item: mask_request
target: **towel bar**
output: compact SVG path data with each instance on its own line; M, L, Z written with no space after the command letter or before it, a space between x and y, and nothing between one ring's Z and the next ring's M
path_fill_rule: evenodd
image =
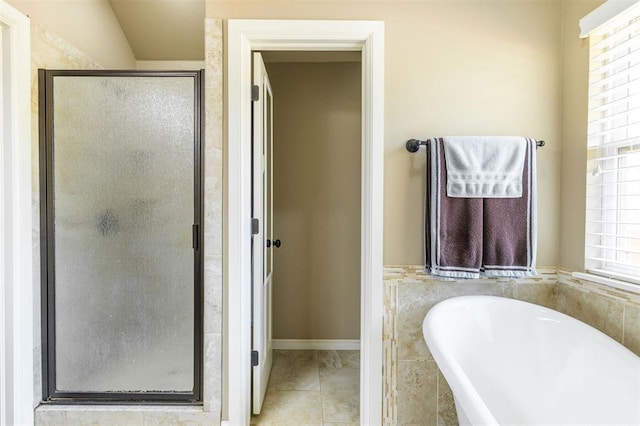
M418 151L420 146L425 145L427 145L430 141L430 139L425 140L423 141L415 139L411 139L406 142L406 148L408 152L414 153ZM539 140L540 141L536 141L536 143L537 147L541 147L545 146L545 141Z

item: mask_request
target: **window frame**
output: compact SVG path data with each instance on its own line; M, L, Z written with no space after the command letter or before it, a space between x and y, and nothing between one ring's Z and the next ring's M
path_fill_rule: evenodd
M629 260L628 256L640 255L640 249L628 248L630 238L640 241L640 236L626 237L628 231L625 226L640 226L625 216L628 211L640 211L640 194L624 194L625 183L640 182L640 178L628 180L624 175L629 168L640 168L640 164L624 166L625 158L640 154L640 100L640 79L638 75L640 48L633 40L637 40L640 15L640 10L635 5L613 12L614 2L607 2L581 20L582 36L599 37L590 41L589 51L588 140L587 168L592 177L587 177L585 217L585 270L594 275L640 285L640 260L633 259ZM603 106L610 109L605 117L592 118L591 114ZM606 49L594 53L594 45L604 42ZM623 205L625 196L631 196L632 206ZM599 139L592 143L591 136ZM600 182L589 182L600 178ZM602 189L593 191L598 185ZM619 106L624 107L612 113ZM596 24L596 18L601 20Z

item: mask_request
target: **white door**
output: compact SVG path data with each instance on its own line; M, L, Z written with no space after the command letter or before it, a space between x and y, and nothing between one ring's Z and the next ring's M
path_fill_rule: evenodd
M272 147L273 101L271 88L263 60L260 53L255 52L253 56L253 147L252 216L254 220L254 233L252 241L252 284L253 288L252 305L252 361L257 362L253 367L252 402L254 415L260 413L272 365L272 326L271 322L273 257L272 252L272 234L273 228L272 213L273 209L272 192Z

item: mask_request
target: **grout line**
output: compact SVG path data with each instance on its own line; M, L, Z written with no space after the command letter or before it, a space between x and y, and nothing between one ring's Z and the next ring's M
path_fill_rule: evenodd
M316 364L320 391L320 406L321 418L321 422L324 426L325 421L324 416L324 411L323 406L324 398L322 390L322 381L320 375L319 358L319 354L317 350L317 355L316 360L317 360Z
M320 375L320 367L319 350L310 350L309 352L315 352L316 356L316 361L315 365L316 373L318 377L319 385L319 391L309 390L282 390L282 392L319 392L320 396L320 407L321 419L322 424L332 424L333 422L325 421L323 406L324 398L322 390L323 389L322 382ZM360 371L360 365L356 368L352 367L343 367L341 368L336 368L332 369L339 373L345 373L351 370L355 370ZM268 393L276 390L268 388L267 391L267 395ZM359 387L361 382L358 379ZM358 409L358 419L359 417L359 407ZM255 424L259 424L259 422ZM259 418L260 416L256 417ZM266 400L266 394L265 397Z
M439 414L439 410L440 390L440 372L437 366L436 367L436 417L436 422L438 422Z
M623 303L622 310L622 332L621 341L623 345L624 346L628 348L628 346L626 346L625 337L625 325L626 327L625 321L626 315L627 303Z

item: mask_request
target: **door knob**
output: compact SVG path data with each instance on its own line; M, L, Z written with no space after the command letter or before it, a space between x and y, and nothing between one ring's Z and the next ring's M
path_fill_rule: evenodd
M279 248L281 245L281 241L278 239L272 242L270 239L267 239L266 242L266 247L269 248L273 245L274 246L277 248Z

